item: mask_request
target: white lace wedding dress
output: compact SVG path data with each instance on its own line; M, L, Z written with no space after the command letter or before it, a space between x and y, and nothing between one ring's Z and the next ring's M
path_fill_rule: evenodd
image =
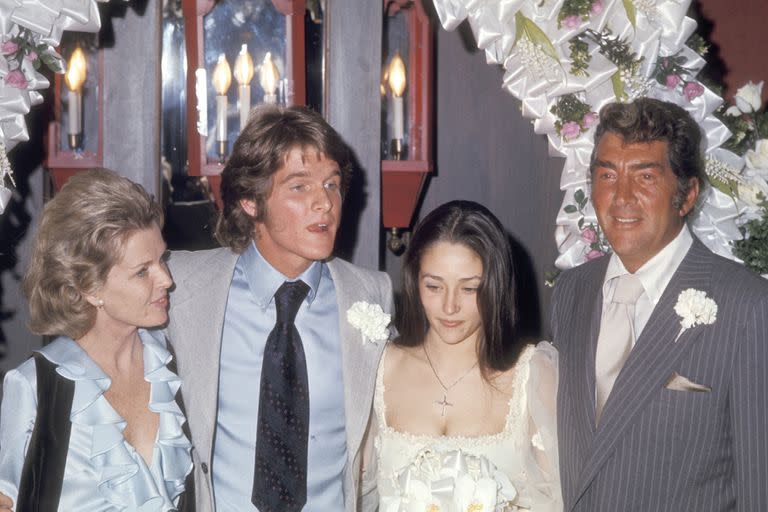
M539 512L560 512L562 508L557 460L555 398L557 383L557 353L550 343L542 342L535 346L526 346L514 368L513 391L504 429L497 434L475 437L415 435L397 431L387 425L383 375L386 359L382 359L378 373L374 402L378 431L375 436L377 483L381 512L419 511L505 511L528 510Z

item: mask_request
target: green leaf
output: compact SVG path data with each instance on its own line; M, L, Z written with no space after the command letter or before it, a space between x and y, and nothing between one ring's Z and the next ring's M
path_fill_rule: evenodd
M581 189L577 189L574 194L574 198L575 200L578 204L582 204L584 202L585 198L585 194L583 190Z
M626 94L624 89L624 85L621 79L620 72L618 70L612 75L611 80L616 100L621 100L625 98Z
M575 205L566 205L563 209L565 213L566 213L570 214L575 213L578 211Z
M57 54L53 52L46 52L39 55L40 60L52 71L56 73L64 73L65 71L62 58Z
M723 193L734 199L738 196L738 184L736 180L727 179L723 179L713 176L708 175L708 178L712 186Z
M543 52L554 60L559 62L557 51L553 44L544 31L539 27L530 19L526 17L519 11L515 15L516 30L515 39L515 45L524 34L533 44L540 45Z
M634 28L636 29L636 8L632 0L622 0L628 19Z
M579 229L582 230L584 225L584 217L581 217L578 222L577 224Z

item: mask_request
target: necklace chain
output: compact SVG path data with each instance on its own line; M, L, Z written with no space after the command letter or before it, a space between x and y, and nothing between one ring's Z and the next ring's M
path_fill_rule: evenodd
M422 346L423 350L429 365L434 375L446 394L451 389L454 387L466 377L470 374L473 369L479 365L477 360L470 368L451 384L448 386L446 386L440 377L433 364L427 350L425 345L423 343Z

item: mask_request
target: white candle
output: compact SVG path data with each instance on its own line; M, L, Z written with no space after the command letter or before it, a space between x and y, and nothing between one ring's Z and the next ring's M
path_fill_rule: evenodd
M243 130L247 122L250 110L251 103L250 94L250 85L240 85L239 88L239 98L240 126L240 130Z
M277 104L277 91L280 80L280 75L276 65L272 60L270 52L267 52L259 69L259 76L260 84L264 92L263 100L265 104Z
M216 95L216 141L227 141L227 115L228 101L226 96L220 95Z
M68 135L77 135L83 132L82 113L82 88L86 79L87 69L87 65L84 53L79 46L72 53L65 76L65 80L68 90Z
M71 135L76 135L82 133L82 96L80 90L73 91L69 89L68 94L68 133Z
M212 82L217 93L216 98L216 140L220 142L227 142L227 115L228 105L227 92L231 83L232 73L224 54L220 54L212 76Z
M392 139L403 139L404 135L404 102L402 96L392 96L391 101L393 117L392 126Z
M406 72L404 62L400 56L399 52L396 52L390 63L387 75L387 79L392 95L391 99L392 117L392 139L401 140L404 138L404 101L403 96L406 86Z
M240 131L245 127L250 112L251 102L251 91L250 84L254 74L254 67L252 59L247 50L247 45L243 44L234 65L234 76L239 85L238 91L239 93L238 99L239 103L238 107L240 116Z

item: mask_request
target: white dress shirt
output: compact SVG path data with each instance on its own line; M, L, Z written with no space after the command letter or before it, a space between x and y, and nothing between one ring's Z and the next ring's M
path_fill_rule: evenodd
M666 246L649 260L634 273L643 285L644 292L636 302L634 324L636 339L640 336L654 309L675 272L693 244L693 238L686 224L677 236ZM613 252L608 265L603 285L603 313L607 304L611 302L616 285L618 281L616 278L629 273L617 255Z

